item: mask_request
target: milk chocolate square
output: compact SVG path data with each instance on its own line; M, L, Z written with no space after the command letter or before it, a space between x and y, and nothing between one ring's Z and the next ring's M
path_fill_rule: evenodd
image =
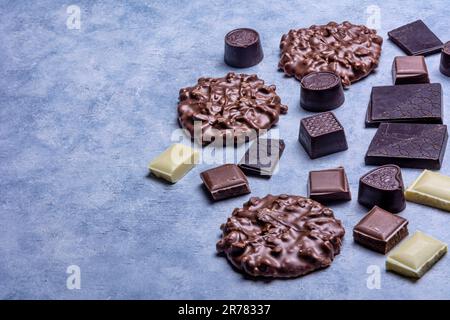
M407 84L430 83L427 66L425 62L424 56L399 56L394 58L392 69L392 73L393 81L394 85Z
M374 206L368 213L353 229L353 235L355 242L356 242L370 249L384 254L388 252L404 238L408 235L408 228L407 230L408 221L400 216L395 215L376 206Z
M422 20L415 21L388 32L389 39L402 49L407 55L428 55L439 52L442 49L443 45L442 41L428 28Z
M269 178L271 177L285 148L285 144L283 140L273 139L262 139L258 138L246 152L239 163L239 167L247 174L261 176Z
M326 202L342 200L346 201L351 200L351 194L347 178L343 167L338 167L338 168L315 171L311 171L309 174L308 187L308 197L319 202Z
M241 170L234 164L226 164L221 166L204 171L200 174L205 186L209 192L213 200L219 200L236 196L250 193L250 190L247 178Z

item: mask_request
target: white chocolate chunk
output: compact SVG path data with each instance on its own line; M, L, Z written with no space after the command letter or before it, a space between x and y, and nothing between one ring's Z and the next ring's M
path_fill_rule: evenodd
M422 173L405 192L406 200L418 203L434 207L448 211L450 211L450 177L434 172L425 169Z
M387 257L386 264L386 269L387 269L408 277L419 278L437 262L447 251L447 246L446 244L427 235L419 231L417 231L414 235L405 240Z
M180 179L198 163L199 153L192 148L181 144L174 144L167 149L153 160L149 165L149 169L151 173L172 183L176 183Z

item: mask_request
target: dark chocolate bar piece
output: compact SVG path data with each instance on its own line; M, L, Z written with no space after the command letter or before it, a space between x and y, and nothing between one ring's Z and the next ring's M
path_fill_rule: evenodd
M393 85L408 84L429 83L430 81L427 67L424 56L399 56L394 58L392 70Z
M426 123L443 123L443 108L442 106L443 96L441 84L436 83L430 84L413 84L373 87L366 115L366 127L376 127L382 122L403 122Z
M309 171L308 190L308 197L319 202L323 203L342 200L347 201L351 200L351 194L346 174L343 167L338 167L338 168L315 171Z
M368 213L353 229L353 235L355 242L375 251L385 254L398 244L398 243L408 235L408 228L407 230L408 221L400 216L395 215L376 206L375 205Z
M439 52L443 45L442 41L428 28L422 20L415 21L388 32L389 39L402 49L407 55L424 55L424 56Z
M389 164L372 170L360 178L359 183L358 198L358 202L366 207L371 208L375 205L393 213L397 213L405 209L406 203L404 193L404 184L402 179L401 170L398 166Z
M442 164L448 138L447 125L437 124L395 123L381 123L375 135L370 144L367 152L365 156L365 163L368 165L374 165L395 164L401 167L419 168L426 169L440 169Z
M246 152L245 154L239 163L239 166L246 174L262 176L270 178L274 171L285 148L285 144L283 140L273 139L257 139Z
M343 151L348 149L344 129L332 112L325 112L309 117L303 118L300 123L299 141L307 152L311 159L313 159L337 152Z
M250 193L248 181L246 177L239 167L233 164L226 164L221 166L204 171L200 174L205 186L211 195L213 200L219 200L236 196Z

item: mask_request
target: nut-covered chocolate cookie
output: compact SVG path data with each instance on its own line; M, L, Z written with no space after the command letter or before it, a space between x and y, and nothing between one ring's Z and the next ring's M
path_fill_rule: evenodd
M335 256L339 253L345 231L340 221L335 218L332 210L311 199L293 195L268 195L263 198L254 197L244 204L243 208L236 208L226 223L221 226L223 233L222 238L217 244L217 251L224 254L235 267L252 276L275 277L284 278L301 276L318 269L330 266Z
M223 78L200 78L195 86L181 89L179 95L178 113L180 125L189 131L192 138L197 140L201 139L201 144L206 145L218 139L222 139L223 143L228 139L238 144L255 138L262 129L269 129L279 121L279 115L287 113L288 107L282 104L280 98L276 93L275 85L267 85L255 75L237 74L230 72ZM199 136L194 135L194 122L200 124Z
M296 30L291 30L286 34L282 36L280 45L281 53L281 57L279 63L279 68L285 72L287 76L294 76L300 80L309 73L315 71L329 71L335 73L341 77L343 85L348 87L352 83L368 75L378 64L381 53L381 48L383 39L377 35L375 30L370 29L363 25L355 25L347 21L340 24L334 22L330 22L325 25L314 25L308 28L304 28Z

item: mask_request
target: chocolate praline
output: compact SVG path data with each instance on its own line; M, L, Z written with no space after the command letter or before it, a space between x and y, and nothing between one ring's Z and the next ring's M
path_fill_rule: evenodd
M441 53L440 70L441 73L449 77L450 77L450 41L449 41L447 42L446 42L443 48Z
M345 100L341 78L332 72L319 71L321 72L311 72L301 79L301 87L300 104L302 108L309 111L318 112L327 111L335 109L342 105Z
M264 56L259 35L257 31L249 28L241 28L230 31L225 37L225 50L224 59L225 63L233 67L241 68L245 68L253 66L261 62Z

